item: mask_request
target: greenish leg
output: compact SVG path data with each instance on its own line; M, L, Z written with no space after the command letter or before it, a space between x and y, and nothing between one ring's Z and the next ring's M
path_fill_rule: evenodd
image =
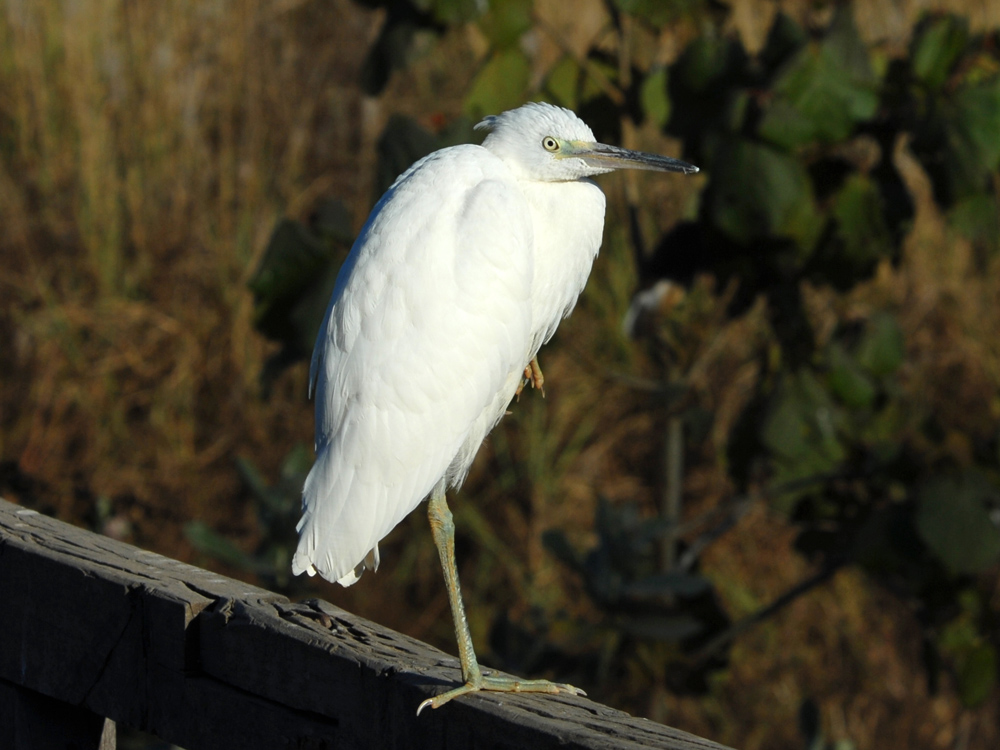
M572 694L584 694L582 690L569 685L549 682L545 680L521 680L512 678L483 675L476 657L461 595L454 550L454 523L452 514L446 502L444 481L435 488L429 503L429 520L442 565L454 622L464 685L422 702L417 711L418 716L425 707L437 708L458 696L482 690L505 692L530 692L554 694L564 692Z

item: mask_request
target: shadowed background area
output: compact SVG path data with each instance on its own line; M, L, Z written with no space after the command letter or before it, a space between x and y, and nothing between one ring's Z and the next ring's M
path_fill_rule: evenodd
M312 459L312 405L307 399L308 354L340 262L378 195L417 157L448 144L472 141L478 118L537 98L574 108L604 142L684 158L704 170L694 178L634 173L599 178L610 204L604 247L577 310L541 355L547 394L526 391L485 446L455 501L459 561L472 630L485 664L578 684L598 700L745 750L760 748L992 748L1000 744L997 651L1000 646L1000 207L1000 9L986 0L856 3L550 0L213 0L197 3L8 1L0 4L0 492L5 498L147 548L300 596L315 595L450 651L454 647L448 605L426 519L416 512L385 540L380 571L349 590L289 576L301 483Z

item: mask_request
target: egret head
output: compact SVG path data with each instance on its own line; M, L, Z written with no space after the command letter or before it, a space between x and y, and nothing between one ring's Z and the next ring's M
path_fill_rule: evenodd
M571 110L544 103L528 103L516 109L485 118L475 128L491 130L482 145L501 158L522 178L549 182L573 180L625 168L690 173L698 172L697 167L673 158L633 151L596 142L592 130Z

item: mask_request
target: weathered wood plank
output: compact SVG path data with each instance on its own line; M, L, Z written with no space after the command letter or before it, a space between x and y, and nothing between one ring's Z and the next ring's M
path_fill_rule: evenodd
M49 748L64 750L116 750L114 723L80 706L74 706L0 679L0 746L6 750L45 750Z
M284 597L68 525L0 500L0 679L149 732L188 748L414 748L445 746L484 748L576 748L710 750L722 747L687 733L627 715L579 697L482 694L463 698L437 710L414 716L420 701L459 680L458 661L433 648L320 601L293 604Z
M208 675L224 676L229 683L305 711L326 715L338 711L341 736L352 747L397 747L400 736L410 737L414 747L437 746L500 748L674 748L678 750L720 747L710 741L576 697L481 694L414 718L414 708L424 699L458 683L461 674L458 660L416 640L350 614L323 601L313 600L297 604L231 601L201 615L202 665ZM274 633L279 633L282 652L269 659L251 658L275 642Z

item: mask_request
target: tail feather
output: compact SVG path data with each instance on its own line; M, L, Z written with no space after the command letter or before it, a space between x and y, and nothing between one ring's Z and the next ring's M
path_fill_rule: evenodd
M365 569L376 569L378 562L377 544L379 540L372 511L377 498L371 497L370 492L357 492L364 489L358 475L347 467L331 465L332 452L323 447L307 478L303 490L303 515L297 527L300 537L298 546L292 561L292 571L296 576L304 572L313 575L318 573L324 578L347 586L356 582ZM356 502L355 495L366 498L364 502Z

